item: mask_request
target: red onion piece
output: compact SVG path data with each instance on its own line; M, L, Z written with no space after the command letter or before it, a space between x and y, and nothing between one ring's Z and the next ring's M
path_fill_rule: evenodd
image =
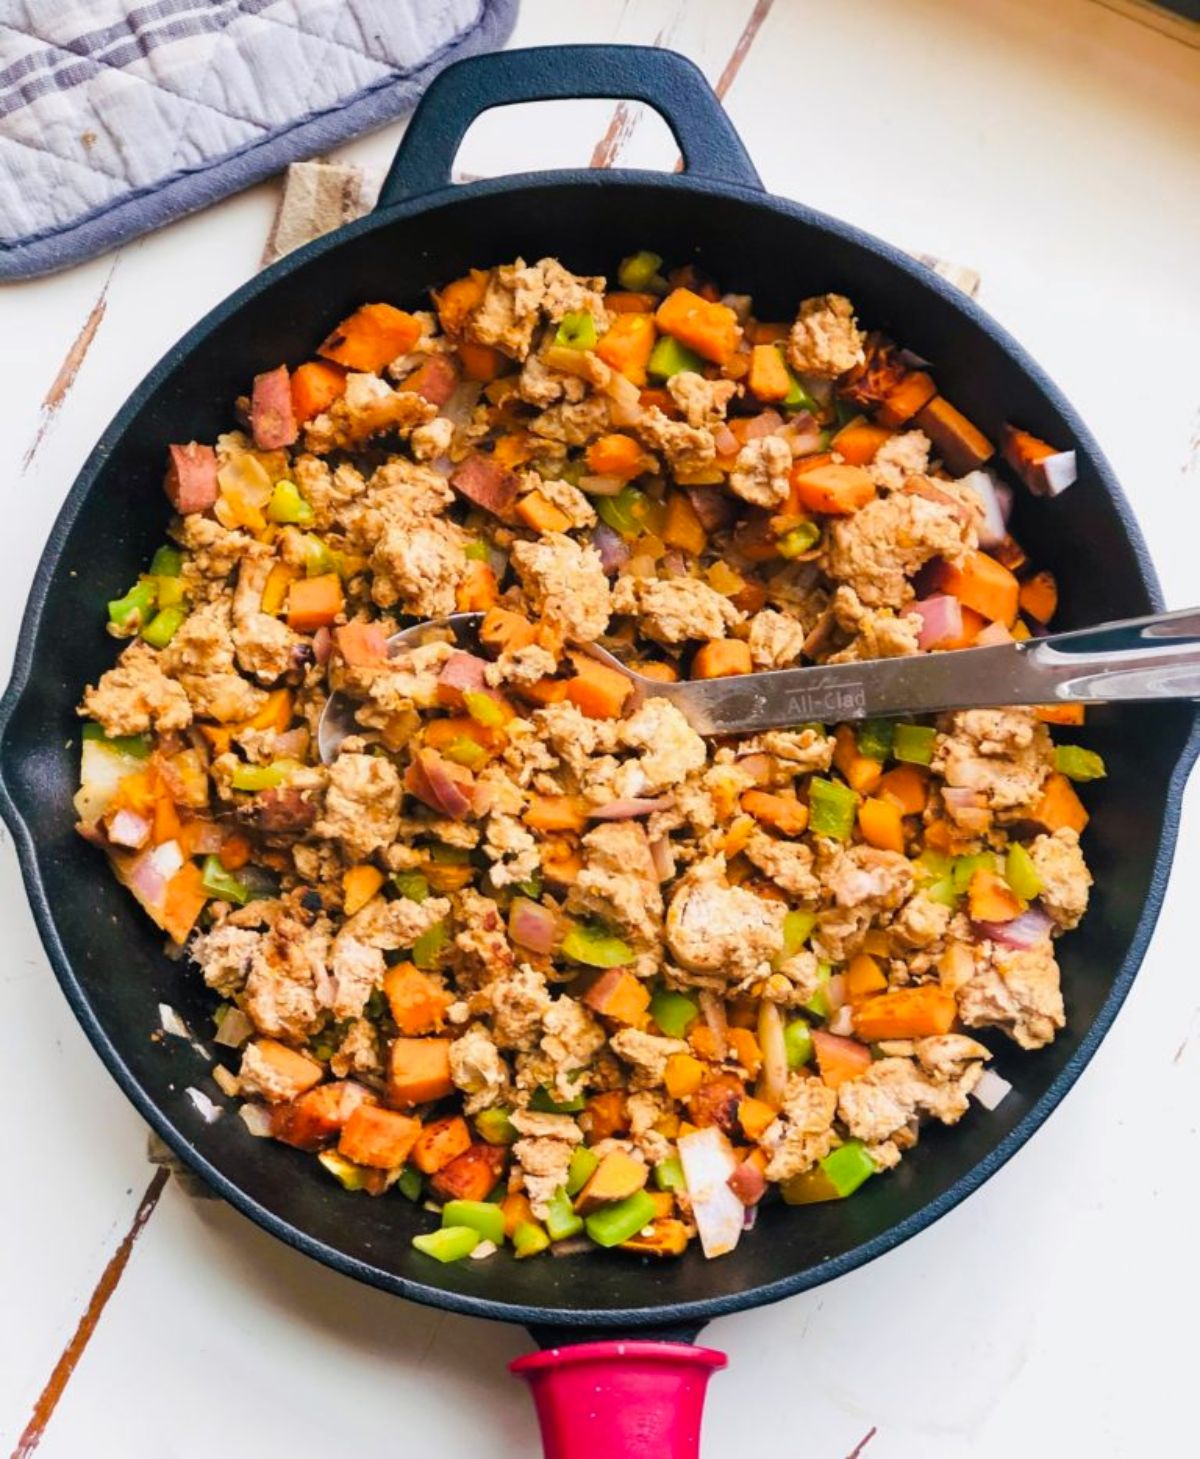
M681 577L687 574L687 563L682 553L672 549L667 552L662 559L660 565L662 575L668 577Z
M309 731L306 726L300 726L276 735L274 741L274 750L276 758L284 758L303 759L308 747Z
M661 836L651 841L649 847L652 859L659 881L668 881L676 874L676 864L673 850L668 836Z
M907 611L919 614L923 624L918 640L921 650L930 650L941 644L953 641L961 636L963 629L961 606L958 599L948 595L938 595L915 602Z
M133 850L140 850L150 838L152 825L149 819L127 809L120 809L112 818L107 827L107 833L110 844Z
M611 821L632 819L668 809L674 804L674 798L670 795L657 798L624 798L615 800L589 810L588 817L592 819Z
M468 770L444 759L436 750L426 748L421 750L410 764L405 776L405 788L432 808L454 819L463 819L472 808L471 792L474 787L474 778Z
M758 1216L759 1206L757 1204L746 1207L743 1220L743 1230L748 1232L754 1229Z
M1029 950L1048 938L1054 925L1053 920L1040 906L1034 904L1025 912L1008 922L977 921L971 924L978 939L989 939L1006 947L1018 950Z
M773 434L784 425L784 419L779 413L773 410L766 410L748 420L745 430L745 440L749 441Z
M610 417L613 424L619 426L636 425L641 419L645 409L641 403L641 393L638 387L626 377L614 371L611 376L607 385L602 388L602 393L607 395L610 401Z
M794 416L777 434L787 442L794 458L800 457L816 453L821 449L823 431L809 412L803 411Z
M457 702L464 692L484 690L486 686L485 674L488 662L480 657L461 650L454 650L446 660L438 677L439 699Z
M317 629L313 636L312 647L316 663L321 666L327 665L332 649L332 636L328 627L322 626Z
M600 558L601 565L606 574L615 573L627 562L631 554L630 546L621 535L602 521L593 529L592 542Z
M839 973L830 977L824 985L826 996L831 1009L835 1012L843 1007L846 1001L846 984L845 977Z
M749 1208L756 1206L766 1192L767 1184L765 1177L759 1169L747 1160L738 1165L728 1179L729 1187L742 1203Z
M481 382L466 380L457 385L442 409L440 413L457 426L465 424L470 418L482 394L483 386Z
M1037 481L1039 494L1055 497L1074 483L1077 478L1077 468L1076 453L1072 450L1057 453L1044 458L1036 463L1033 473Z
M712 533L727 529L736 520L738 505L737 501L721 488L707 487L686 487L686 494L706 531Z
M958 485L968 487L974 492L982 507L983 519L978 525L979 544L985 549L994 548L1003 542L1007 534L1007 523L1012 504L1012 493L987 470L977 470L960 479Z
M992 622L980 631L975 640L975 647L982 647L995 646L1014 642L1013 636L1006 626L999 622Z
M579 488L586 494L596 496L616 496L627 484L624 478L611 475L585 475L579 479Z
M722 424L713 432L717 455L724 457L736 456L740 448L740 443L737 437L727 425Z
M535 953L548 956L552 952L557 932L557 923L553 912L541 904L525 897L516 897L513 901L510 911L508 929L510 938L514 943Z
M769 783L772 772L772 758L764 752L756 752L740 757L736 762L739 769L752 776L757 785L764 785Z

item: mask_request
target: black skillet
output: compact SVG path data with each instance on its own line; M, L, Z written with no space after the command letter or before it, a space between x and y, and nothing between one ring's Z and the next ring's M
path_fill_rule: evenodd
M183 338L139 386L99 441L65 503L35 577L0 720L0 809L12 831L39 930L66 997L103 1060L143 1116L218 1192L270 1232L335 1269L405 1297L467 1314L527 1324L540 1345L568 1352L530 1359L546 1439L556 1455L693 1454L703 1382L722 1358L691 1347L597 1342L624 1335L686 1344L709 1318L803 1291L859 1266L928 1226L994 1173L1050 1114L1094 1052L1132 984L1163 899L1186 774L1200 745L1196 714L1186 705L1099 710L1089 720L1085 740L1105 755L1111 775L1091 792L1087 849L1097 879L1091 913L1061 948L1069 1027L1048 1049L1026 1055L997 1038L995 1067L1015 1088L994 1113L979 1111L952 1132L935 1126L896 1172L869 1184L850 1201L797 1209L770 1206L734 1255L708 1263L697 1253L657 1265L610 1254L437 1265L409 1245L430 1217L402 1200L361 1200L314 1174L308 1156L248 1135L235 1116L204 1124L183 1091L193 1084L220 1098L203 1061L184 1041L151 1042L160 1001L175 1005L194 1028L206 1028L208 1000L200 982L163 956L161 938L73 828L80 688L110 665L113 645L100 628L104 601L122 592L163 537L169 509L160 487L167 442L214 436L229 425L230 403L255 372L306 358L328 328L366 298L419 306L430 286L483 264L555 254L578 272L610 273L617 258L643 247L702 268L753 298L762 317L785 317L798 297L834 289L853 298L860 316L934 362L940 387L994 438L1006 419L1078 454L1079 482L1053 501L1018 493L1014 533L1060 580L1064 629L1160 610L1160 592L1137 524L1095 441L1058 390L1010 337L964 295L896 249L842 223L765 193L741 144L701 74L679 55L651 49L573 46L470 58L442 73L415 114L372 215L304 248L244 285ZM495 105L574 96L644 100L667 119L685 160L680 174L571 170L449 186L450 165L469 123ZM577 1410L580 1389L611 1395Z

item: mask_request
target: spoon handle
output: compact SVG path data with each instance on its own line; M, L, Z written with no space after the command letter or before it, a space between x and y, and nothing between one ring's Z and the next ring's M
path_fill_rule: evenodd
M670 698L699 733L711 735L743 733L802 724L934 712L960 708L1062 702L1086 703L1200 699L1200 609L1193 608L998 646L842 664L780 670L725 678L654 686L654 692Z

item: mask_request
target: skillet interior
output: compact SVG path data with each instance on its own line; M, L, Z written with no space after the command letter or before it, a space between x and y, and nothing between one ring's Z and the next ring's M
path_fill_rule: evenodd
M608 1255L436 1266L410 1249L409 1238L431 1220L398 1197L375 1201L345 1194L296 1151L250 1137L234 1116L206 1127L183 1094L190 1083L219 1098L200 1057L180 1039L152 1042L159 1000L172 1003L197 1030L209 1028L201 982L164 957L159 936L71 827L78 758L78 693L112 662L113 642L102 632L103 601L124 590L161 539L169 511L159 484L168 441L211 438L229 423L231 402L256 371L306 358L327 328L365 298L418 306L427 286L482 264L553 253L578 272L604 272L638 246L699 263L731 287L754 294L761 315L785 317L800 296L834 288L854 299L861 318L932 360L944 392L993 436L1005 417L1079 450L1080 482L1053 503L1021 496L1014 529L1036 560L1061 578L1064 628L1150 611L1161 605L1141 540L1098 449L1051 385L984 317L938 280L866 237L792 205L695 181L619 174L524 177L448 191L354 226L255 280L183 340L133 397L92 455L56 526L31 599L0 749L6 803L38 921L63 989L104 1059L146 1117L238 1207L283 1238L348 1273L416 1299L510 1320L599 1324L697 1319L815 1285L899 1242L961 1199L1015 1150L1061 1097L1090 1055L1129 987L1161 901L1194 718L1186 707L1096 712L1083 738L1106 755L1111 778L1091 788L1088 856L1098 881L1089 918L1061 947L1070 1026L1050 1048L1028 1056L995 1037L996 1067L1016 1088L995 1114L976 1109L958 1129L931 1128L900 1169L843 1204L762 1211L757 1230L734 1255L710 1264L693 1252L679 1262L647 1264Z

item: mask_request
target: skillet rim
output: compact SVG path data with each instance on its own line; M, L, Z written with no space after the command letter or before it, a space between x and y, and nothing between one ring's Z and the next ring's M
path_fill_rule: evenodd
M999 1170L1041 1126L1076 1082L1111 1026L1142 963L1162 907L1178 834L1183 789L1200 748L1200 705L1171 773L1147 894L1126 955L1116 970L1107 996L1070 1059L1040 1099L993 1149L943 1193L869 1241L797 1273L717 1297L626 1308L541 1307L469 1296L399 1276L345 1254L261 1206L203 1156L142 1087L99 1022L63 948L41 874L33 837L6 784L10 722L28 687L43 613L66 541L103 465L162 379L210 333L250 301L304 264L333 252L353 237L468 200L554 186L610 187L628 185L735 200L831 234L874 255L906 276L911 284L932 291L997 344L1063 417L1109 498L1134 556L1141 583L1156 611L1163 607L1162 593L1145 542L1129 504L1096 440L1062 392L1014 338L965 294L901 250L849 224L756 187L689 174L670 175L632 169L574 170L518 174L447 187L386 207L310 243L247 280L193 326L156 363L122 405L87 458L59 512L36 569L16 645L11 679L0 703L0 811L13 836L25 888L43 946L68 1003L96 1052L129 1100L170 1149L239 1212L284 1243L342 1274L419 1303L467 1315L546 1328L604 1329L669 1325L692 1329L711 1318L777 1301L842 1276L906 1242L949 1212Z

